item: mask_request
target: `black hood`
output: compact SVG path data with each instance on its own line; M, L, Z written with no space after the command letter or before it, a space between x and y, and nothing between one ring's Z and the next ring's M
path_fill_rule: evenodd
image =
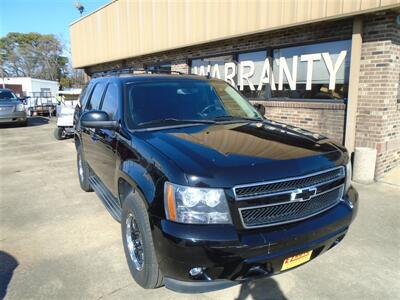
M243 123L202 125L142 132L138 133L141 137L174 162L186 175L190 184L199 186L230 187L240 184L278 179L302 175L331 168L337 165L346 163L347 157L340 148L325 137L294 127L278 123L267 121L263 123Z

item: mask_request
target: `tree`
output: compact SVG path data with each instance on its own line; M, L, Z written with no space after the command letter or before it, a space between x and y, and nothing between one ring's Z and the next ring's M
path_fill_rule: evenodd
M61 41L53 35L44 35L37 33L17 33L13 32L0 39L0 48L3 54L1 55L0 62L6 76L32 77L50 80L59 80L63 77L67 76L68 72L68 58L63 55L64 50Z

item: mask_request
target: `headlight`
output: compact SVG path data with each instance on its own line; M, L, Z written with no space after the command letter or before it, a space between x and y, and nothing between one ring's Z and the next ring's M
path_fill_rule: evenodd
M197 188L178 185L166 182L164 186L164 202L167 219L180 223L199 224L230 224L232 223L228 205L225 196L224 191L221 189Z
M346 166L346 176L345 189L346 194L349 188L350 188L352 175L352 169L351 162L350 159Z
M24 110L24 105L22 104L17 104L16 109L16 111L21 112L19 111L24 111L25 109Z

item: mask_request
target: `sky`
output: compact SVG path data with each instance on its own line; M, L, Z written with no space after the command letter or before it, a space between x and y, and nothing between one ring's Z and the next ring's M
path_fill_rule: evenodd
M61 39L68 45L70 40L69 33L69 24L80 18L79 12L74 5L78 0L0 0L0 38L6 35L10 32L37 32L43 34L54 34ZM86 8L83 16L110 2L110 0L80 0L79 2Z

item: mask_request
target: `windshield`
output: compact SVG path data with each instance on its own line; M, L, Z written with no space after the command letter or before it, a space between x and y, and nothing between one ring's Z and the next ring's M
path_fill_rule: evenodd
M6 100L16 100L18 99L16 95L12 92L7 90L0 90L0 101L4 100L8 101Z
M263 119L254 107L232 87L225 82L209 81L190 81L178 80L176 81L169 81L145 83L137 83L128 85L127 91L128 95L129 119L130 127L138 127L147 126L151 124L156 126L167 122L178 123L199 121L200 122L211 122L235 120Z

